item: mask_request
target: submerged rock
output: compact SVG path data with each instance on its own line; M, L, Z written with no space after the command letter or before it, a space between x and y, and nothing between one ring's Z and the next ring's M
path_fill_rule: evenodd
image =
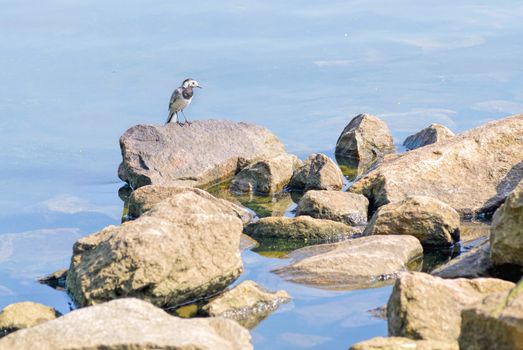
M292 264L272 271L287 280L298 283L307 284L330 289L357 289L373 287L381 284L385 281L395 278L398 273L406 270L408 265L421 258L423 251L422 247L418 240L411 236L375 236L358 238L337 243L311 246L296 250L289 256L294 259Z
M490 245L488 241L485 241L472 249L468 252L463 254L456 258L432 271L431 274L444 278L467 278L490 277L492 274L492 265L489 258L490 252Z
M304 165L297 169L294 173L290 181L289 186L292 189L308 191L309 190L341 190L343 183L343 175L339 167L335 163L335 162L324 154L319 153L317 154L312 154L304 161Z
M45 284L49 286L54 289L61 290L65 289L65 283L68 270L69 269L60 269L48 275L39 278L38 281L40 283Z
M26 328L32 327L45 322L56 319L60 314L54 308L32 302L18 302L20 303L11 304L5 307L0 314L0 337L15 331Z
M407 149L411 150L422 147L426 145L437 143L452 137L456 135L452 131L444 126L439 124L431 124L430 126L424 129L413 135L408 136L404 141L403 144Z
M80 306L92 305L122 297L135 297L146 300L158 306L174 306L220 292L238 277L242 270L242 264L239 248L243 225L236 215L232 213L229 207L221 205L219 201L210 199L203 191L187 190L174 195L154 206L135 220L127 222L119 226L109 226L99 232L78 240L73 248L73 255L66 282L69 291Z
M316 218L337 221L345 223L349 225L365 225L367 221L368 200L362 195L338 191L320 191L310 190L300 200L297 208L296 215L308 215Z
M189 187L173 187L154 185L147 185L149 186L144 186L134 191L129 198L128 207L128 215L133 218L138 218L144 213L148 211L155 205L164 200L185 192L193 192L198 196L207 199L225 211L229 210L234 215L241 219L244 224L246 224L252 220L253 215L249 210L242 206L223 199L217 198L203 190Z
M242 169L234 178L231 184L231 191L237 194L250 193L263 194L267 194L279 192L288 184L295 170L301 166L302 162L294 155L285 154L279 156L258 161Z
M340 156L357 160L362 164L370 164L381 158L386 154L395 152L395 148L391 134L389 129L385 122L372 115L366 114L360 114L352 119L342 132L337 141L335 153Z
M504 265L508 264L513 265L523 266L523 179L516 188L508 197L505 202L494 214L490 237L491 245L491 261L496 265ZM521 146L523 149L523 142Z
M293 240L310 241L331 241L349 237L361 232L343 223L322 219L317 219L307 216L300 216L295 218L279 217L271 217L263 218L246 226L244 230L248 235L257 238L281 238Z
M523 176L523 115L517 115L492 122L436 144L426 146L409 152L398 158L382 164L351 186L350 191L363 194L368 198L372 211L388 203L400 201L409 196L419 195L436 198L449 205L462 214L473 215L492 212L502 202Z
M76 310L55 320L30 328L18 331L0 340L0 350L40 349L51 350L71 350L100 349L109 350L132 349L140 350L159 349L241 350L252 349L249 332L234 321L216 318L182 319L171 315L147 302L136 299L127 298L113 301L94 306Z
M163 126L137 125L127 130L120 139L120 144L123 161L118 172L120 178L129 183L135 188L151 184L169 186L180 185L200 187L230 178L238 171L250 163L260 159L274 157L285 153L283 144L268 130L260 126L223 120L203 120L195 121L189 126L182 127L173 122Z
M430 340L417 340L401 337L376 337L353 345L349 350L404 350L408 349L421 350L459 350L458 342L445 342Z
M450 280L432 276L424 273L410 272L402 275L396 282L387 305L388 327L390 336L400 336L417 339L448 341L456 341L460 335L461 310L477 302L487 295L509 290L513 287L514 283L492 278L462 279L462 278Z
M276 292L271 292L258 285L253 281L248 280L243 282L212 300L202 308L209 316L218 317L222 317L235 320L243 326L247 328L252 328L274 311L282 304L290 301L291 299L288 293L283 290Z
M435 245L450 246L455 242L459 241L459 234L460 216L455 210L446 204L434 198L421 196L408 197L401 201L385 205L379 208L371 219L363 234L364 235L385 235L394 234L411 235L419 239L423 245Z
M523 349L523 282L519 282L519 284L511 291L489 295L477 303L463 310L461 314L461 333L459 339L460 350L488 350L492 349L507 350L519 350Z

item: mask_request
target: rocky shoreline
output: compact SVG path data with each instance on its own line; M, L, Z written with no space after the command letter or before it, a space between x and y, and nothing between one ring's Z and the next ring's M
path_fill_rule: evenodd
M432 125L404 141L410 151L397 155L388 126L377 117L363 113L353 118L341 133L336 145L336 156L350 161L354 182L346 192L342 190L346 179L337 163L322 153L313 153L303 161L285 151L283 144L269 130L255 125L214 120L194 122L190 127L138 125L130 129L119 139L123 158L117 174L134 189L126 204L125 222L118 226L110 226L75 242L69 269L47 279L64 287L79 308L63 317L44 305L19 303L8 306L0 314L0 349L42 348L47 349L122 348L145 349L193 348L198 349L252 349L249 330L293 297L284 291L272 292L250 280L232 285L242 272L241 246L256 245L242 238L245 233L261 244L273 238L305 247L291 251L289 264L274 270L274 274L291 282L326 289L343 290L362 289L395 283L387 308L389 335L353 345L352 349L400 349L408 346L426 349L523 349L523 282L518 282L523 273L523 115L509 116L458 135L439 125ZM419 272L425 251L444 251L461 243L468 229L464 219L487 219L493 214L492 227L484 230L482 245L430 273ZM272 210L266 215L249 203L255 194L283 201L284 212L293 198L297 205L294 218ZM164 312L195 302L199 305L195 319L182 319ZM226 184L226 196L215 196L211 185Z

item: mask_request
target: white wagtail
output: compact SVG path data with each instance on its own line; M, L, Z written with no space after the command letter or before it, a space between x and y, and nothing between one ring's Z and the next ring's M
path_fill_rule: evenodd
M191 102L193 95L193 88L201 88L196 80L190 79L185 79L180 87L175 90L172 95L169 104L169 115L167 119L166 124L172 122L174 117L174 119L179 125L183 125L185 123L191 124L187 119L183 113L183 111ZM182 112L185 122L181 124L178 118L178 112Z

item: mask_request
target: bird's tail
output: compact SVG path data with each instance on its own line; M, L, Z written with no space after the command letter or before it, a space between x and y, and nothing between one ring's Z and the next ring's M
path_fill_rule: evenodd
M175 120L177 120L177 113L170 111L169 115L165 124L167 124L171 122L174 116L175 116Z

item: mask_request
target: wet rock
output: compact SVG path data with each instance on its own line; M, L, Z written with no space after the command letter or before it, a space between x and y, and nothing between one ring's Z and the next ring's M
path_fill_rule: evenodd
M421 350L459 350L458 342L445 342L430 340L416 340L400 337L377 337L355 344L348 350L404 350L408 349Z
M461 279L444 279L423 273L409 272L402 275L396 282L387 305L388 327L390 336L401 336L416 339L451 341L457 340L460 334L461 312L464 308L473 304L490 294L506 291L514 287L513 283L493 278Z
M320 153L316 154L312 154L304 161L304 165L297 169L294 173L290 181L289 186L292 189L308 191L309 190L341 190L343 183L343 175L339 167L335 164L333 160L323 154Z
M411 235L419 239L423 245L433 245L450 246L455 242L459 241L459 234L460 216L455 210L446 204L434 198L422 196L412 196L398 202L388 204L381 207L376 212L371 219L363 234L364 235L385 235L394 234Z
M492 212L502 202L523 176L523 115L517 115L492 122L436 144L426 146L409 152L398 158L382 164L351 186L350 191L363 194L369 199L371 210L392 202L398 202L409 196L419 195L436 198L449 205L465 216Z
M307 216L300 216L295 218L279 217L269 217L263 218L246 226L244 230L246 234L255 238L265 239L270 238L281 238L293 240L310 241L331 241L349 237L355 234L359 233L359 231L343 223L322 219L317 219Z
M291 299L288 293L283 290L276 292L271 292L260 286L253 281L248 280L243 282L214 299L202 308L209 316L218 317L222 317L235 320L243 326L247 328L252 328L274 311L282 304L290 301Z
M173 187L154 185L147 185L149 186L144 186L134 191L129 198L128 207L129 208L128 215L133 218L137 218L149 210L158 203L164 200L182 193L193 192L198 196L207 199L225 211L229 210L234 215L241 219L244 224L246 224L252 220L253 214L249 210L242 206L224 199L217 198L203 190L189 187Z
M452 131L444 126L439 124L431 124L430 126L424 129L413 135L409 136L404 140L403 144L407 149L411 150L422 147L426 145L437 143L452 137L456 135Z
M48 275L42 277L38 279L39 284L40 283L45 284L55 289L62 290L65 288L65 282L68 270L69 269L60 269Z
M32 302L18 302L20 303L11 304L5 307L0 314L0 337L20 329L28 328L55 319L60 315L54 308Z
M504 265L508 264L513 265L523 266L523 180L519 184L516 188L508 197L505 202L495 213L493 219L490 238L491 244L491 261L496 265ZM523 149L523 142L521 146Z
M120 139L120 144L123 162L118 171L119 177L130 184L135 189L142 186L152 184L168 186L182 185L187 186L204 186L230 178L238 171L250 163L265 158L274 157L285 153L283 144L268 130L260 126L223 120L203 120L195 121L188 127L182 127L173 122L164 126L138 125L127 130Z
M462 311L461 333L459 339L460 350L488 350L492 349L507 350L519 350L523 349L523 282L520 282L516 287L509 292L499 293L487 296L477 303Z
M68 290L80 306L91 305L122 297L135 297L146 300L158 306L174 306L220 292L238 277L242 270L242 265L239 248L243 225L236 215L232 214L229 207L221 205L220 201L212 200L202 191L188 190L177 194L155 205L136 220L127 222L119 226L109 226L96 233L78 240L73 247L73 255L66 281Z
M73 350L96 349L112 350L129 349L143 350L150 349L180 349L237 350L252 349L249 332L234 321L216 318L182 319L171 315L147 302L136 299L126 298L76 310L55 320L30 328L18 331L0 340L0 350L34 349Z
M240 249L241 251L253 249L260 244L255 240L248 236L244 234L242 234L240 238Z
M489 255L490 253L490 245L488 241L485 241L468 252L463 254L456 258L432 271L431 274L444 278L469 278L488 277L492 276L492 266Z
M460 221L460 240L462 244L480 239L488 239L490 232L490 223L483 222L479 221Z
M294 260L291 265L280 268L273 271L287 280L298 283L307 284L330 289L354 289L374 287L388 282L396 277L398 273L406 270L408 265L419 259L423 252L422 246L416 238L409 236L375 236L358 238L337 243L311 246L299 249L289 255Z
M351 120L349 124L345 127L337 141L335 153L340 156L357 160L362 164L370 164L381 158L386 154L395 152L395 148L391 134L389 129L385 122L374 116L367 114L360 114Z
M300 200L297 208L296 215L308 215L315 218L332 220L342 222L351 225L365 225L367 221L368 200L362 195L338 191L319 191L313 190L307 192Z
M258 161L242 169L234 178L231 184L231 191L236 194L251 193L262 194L267 194L279 192L288 184L295 170L301 166L303 162L293 155L286 154L271 158Z

